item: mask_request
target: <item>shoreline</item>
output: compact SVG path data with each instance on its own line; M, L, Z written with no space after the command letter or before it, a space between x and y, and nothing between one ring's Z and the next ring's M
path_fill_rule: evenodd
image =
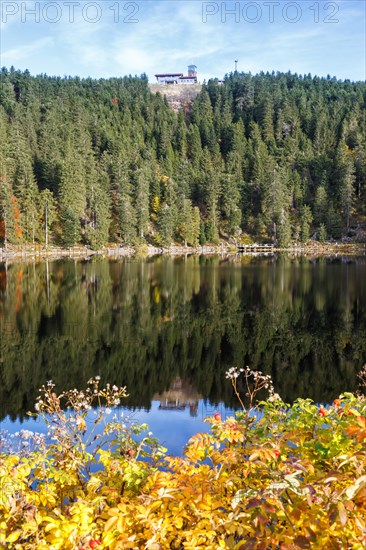
M277 248L271 245L254 244L250 245L236 245L224 243L217 245L206 245L194 247L175 245L166 248L144 245L135 247L125 246L108 246L96 251L84 246L78 246L70 248L64 248L51 246L47 247L39 245L31 246L27 245L21 246L12 246L7 249L0 248L0 262L35 260L55 260L68 258L75 259L89 259L95 256L106 258L115 259L136 256L144 256L149 257L158 255L181 256L193 255L252 256L264 255L268 256L282 253L302 256L310 254L317 256L342 255L366 255L366 243L334 243L330 242L322 244L315 242L305 244L295 245L285 248Z

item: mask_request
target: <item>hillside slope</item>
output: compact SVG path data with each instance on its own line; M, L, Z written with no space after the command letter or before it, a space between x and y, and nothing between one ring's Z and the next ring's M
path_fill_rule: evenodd
M191 245L219 242L220 238L276 243L281 246L311 238L341 240L365 238L366 204L366 84L285 73L230 74L222 85L210 80L206 86L150 86L145 76L94 80L66 77L31 76L28 71L2 69L0 76L0 243L44 242L47 233L50 242L70 246L80 242L98 249L108 242L131 244L150 242L158 246L167 246L173 242Z
M154 94L159 93L166 98L170 107L176 112L177 112L181 109L188 111L192 103L202 89L202 84L188 85L171 85L149 84L150 91Z

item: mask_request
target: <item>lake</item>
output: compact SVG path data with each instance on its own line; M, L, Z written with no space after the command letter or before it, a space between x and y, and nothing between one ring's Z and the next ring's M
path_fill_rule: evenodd
M190 435L207 428L203 418L214 413L231 414L238 404L225 374L231 366L258 369L272 376L276 390L288 403L299 397L310 397L316 402L329 403L342 392L356 390L357 373L366 361L366 257L344 257L318 258L278 256L256 257L252 256L214 257L193 256L176 258L160 257L111 260L96 257L88 261L66 260L6 265L0 263L0 419L2 428L13 432L22 427L33 430L35 420L27 419L26 412L33 409L40 386L52 379L58 390L84 387L89 378L100 374L102 382L126 386L129 394L121 409L138 421L147 422L156 436L166 443L173 454L179 454Z

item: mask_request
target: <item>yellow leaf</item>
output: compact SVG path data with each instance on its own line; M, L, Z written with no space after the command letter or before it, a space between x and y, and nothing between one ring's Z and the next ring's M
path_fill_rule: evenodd
M254 451L249 457L249 461L253 461L257 458L259 458L260 454L258 451Z
M57 524L53 523L50 523L44 528L45 532L49 532L50 531L58 528Z
M118 516L113 516L106 522L104 527L104 531L109 531L113 529L114 529L118 522Z
M12 543L18 540L21 534L21 531L19 530L17 531L15 531L8 536L6 540L7 543Z
M97 491L102 484L101 480L97 477L96 476L92 476L89 480L87 484L87 487L89 491Z
M162 502L159 500L152 502L149 507L149 511L152 512L157 509L161 507L162 506Z

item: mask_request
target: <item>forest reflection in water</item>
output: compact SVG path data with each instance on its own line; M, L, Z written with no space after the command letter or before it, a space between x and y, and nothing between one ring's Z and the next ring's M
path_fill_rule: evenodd
M175 258L161 256L147 259L140 258L116 260L97 258L87 261L65 260L0 266L0 417L21 418L33 407L39 387L51 378L58 390L84 387L90 376L101 375L102 382L126 386L129 394L124 404L129 407L142 407L149 410L153 400L159 400L161 409L187 407L194 416L200 399L233 408L236 404L229 381L225 379L225 372L232 366L248 366L272 375L276 390L288 403L300 396L313 398L317 403L331 401L342 392L356 389L358 372L366 360L366 257L310 258L303 257L241 257L231 258L192 256Z

